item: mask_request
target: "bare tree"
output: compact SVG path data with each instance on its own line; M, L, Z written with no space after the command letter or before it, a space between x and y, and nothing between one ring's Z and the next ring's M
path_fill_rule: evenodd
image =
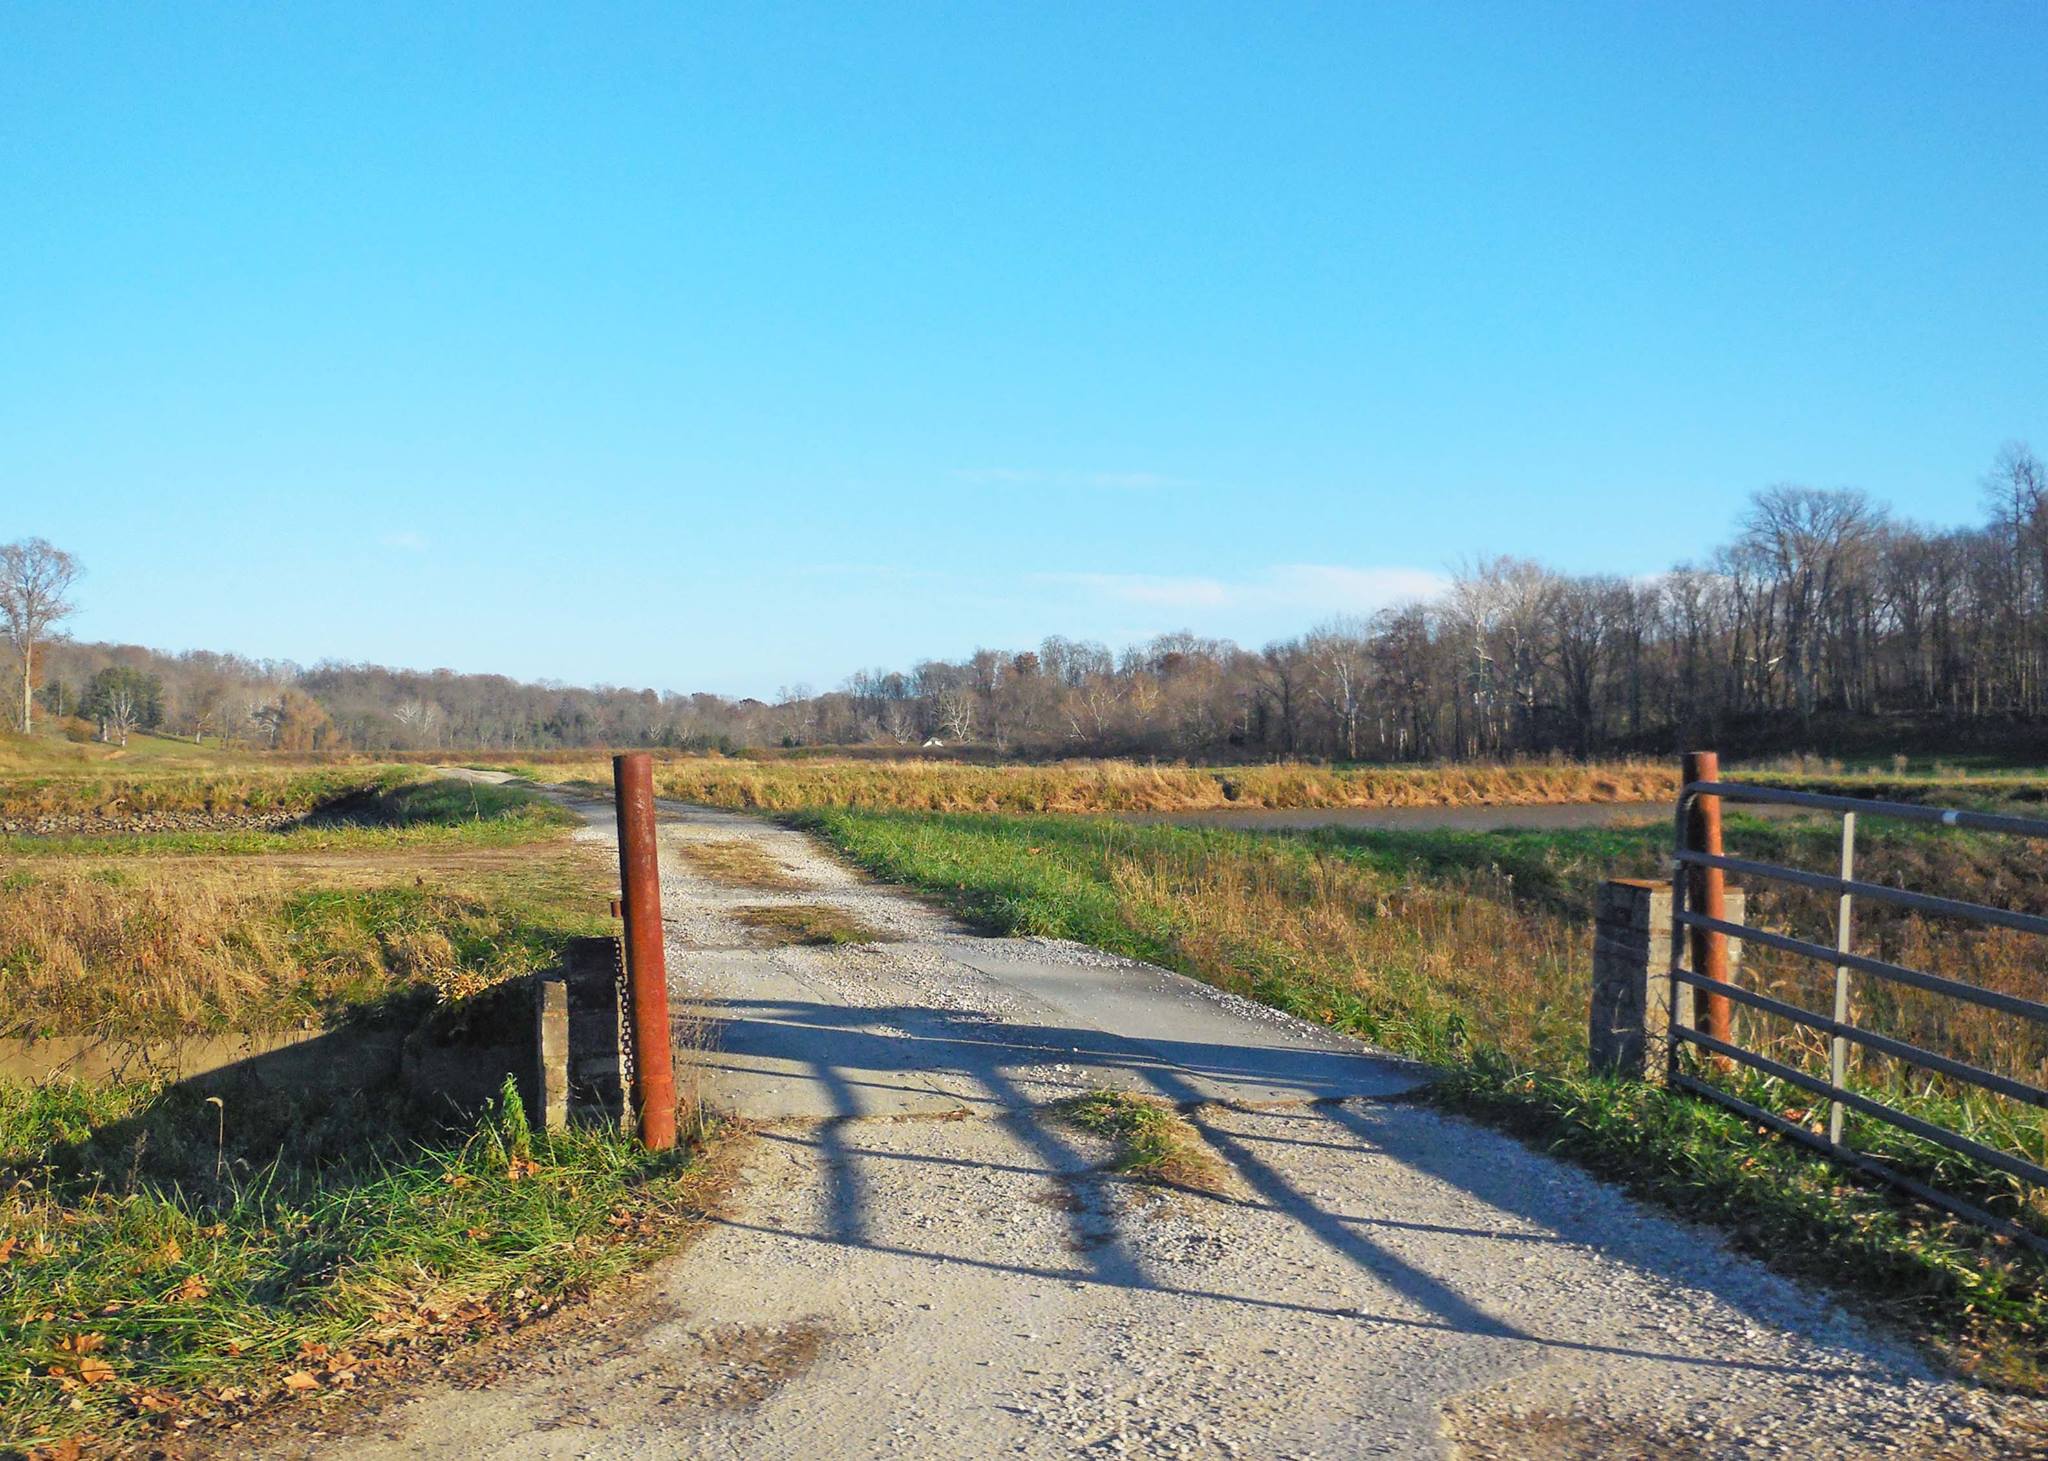
M402 702L392 710L392 716L416 738L430 745L437 744L435 732L442 719L441 707L432 700L414 698Z
M966 686L955 686L940 692L939 709L942 727L957 742L963 742L971 738L974 729L977 701L974 692Z
M1739 544L1766 559L1775 573L1774 593L1781 599L1786 654L1795 706L1802 720L1810 718L1817 706L1827 650L1843 645L1847 604L1867 570L1867 558L1879 525L1879 516L1861 492L1826 491L1784 485L1754 494ZM1846 678L1843 665L1833 666L1838 685Z
M21 731L27 735L31 730L36 651L56 624L73 612L75 606L65 596L82 569L75 557L38 537L0 546L0 621L21 662Z

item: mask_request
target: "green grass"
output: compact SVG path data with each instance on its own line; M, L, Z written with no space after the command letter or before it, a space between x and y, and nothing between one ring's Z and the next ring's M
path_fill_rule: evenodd
M1286 835L1053 817L954 816L836 809L802 819L871 872L927 890L988 931L1070 938L1182 971L1442 1067L1434 1098L1551 1146L1681 1213L1727 1227L1746 1248L1789 1272L1847 1285L1942 1348L1957 1364L2012 1385L2043 1389L2048 1330L2048 1267L1984 1232L1901 1200L1708 1104L1648 1086L1587 1077L1585 1031L1592 890L1607 876L1662 873L1669 833L1661 828L1485 833L1343 830ZM1907 832L1870 849L1870 873L1916 886L2006 891L2012 852L1988 839ZM2004 1175L1860 1119L1850 1135L1864 1149L2018 1220L2043 1226L2038 1196ZM2035 1113L1994 1113L1988 1102L1921 1084L1889 1087L1889 1096L1988 1141L2041 1156L2046 1136ZM1730 818L1732 849L1825 867L1834 849L1834 826ZM1742 1090L1765 1108L1813 1116L1803 1093L1756 1080ZM1985 1060L2008 1053L2008 1029L1978 1029ZM2000 974L2038 981L2034 963L1998 964ZM2030 889L2009 903L2048 897Z
M181 1419L234 1416L280 1393L344 1389L364 1376L551 1308L656 1253L686 1232L693 1179L688 1155L651 1156L620 1136L588 1132L535 1138L512 1096L478 1122L448 1128L396 1095L361 1095L294 1106L258 1087L224 1088L220 1105L189 1088L0 1085L0 1168L12 1182L0 1231L0 1444L29 1448L84 1434L132 1443Z

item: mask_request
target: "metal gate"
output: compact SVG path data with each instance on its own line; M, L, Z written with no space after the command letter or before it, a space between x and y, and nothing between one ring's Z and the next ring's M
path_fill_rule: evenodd
M1689 770L1676 805L1671 944L1671 1082L1949 1211L2048 1254L2048 1240L1847 1146L1843 1139L1843 1112L1853 1110L2033 1184L2048 1186L2048 1169L1847 1086L1849 1046L1854 1045L2038 1108L2048 1108L2048 1090L1858 1026L1849 1020L1853 976L1894 982L2048 1027L2048 1005L1854 952L1855 906L1863 899L2041 936L2048 935L2048 918L1855 879L1858 819L1873 817L2048 840L2048 821L1718 781L1714 761L1703 756ZM1822 874L1722 853L1717 799L1838 813L1841 819L1839 874ZM1798 886L1837 896L1834 948L1727 918L1718 903L1722 873ZM1823 1014L1728 980L1724 941L1730 937L1815 961L1834 968L1833 1010ZM1826 1099L1830 1109L1825 1136L1682 1069L1686 1044ZM1732 1037L1727 1000L1780 1018L1827 1036L1829 1073L1825 1079L1742 1046ZM1680 1023L1679 985L1695 989L1695 1021ZM1682 967L1688 939L1693 946L1692 970Z

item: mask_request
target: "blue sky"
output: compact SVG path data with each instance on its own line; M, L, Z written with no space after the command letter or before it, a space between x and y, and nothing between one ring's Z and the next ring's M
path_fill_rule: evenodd
M1651 572L1723 540L1749 491L1779 481L1856 486L1924 521L1973 520L1980 477L2002 440L2048 441L2048 10L2033 4L911 5L91 5L63 2L0 11L0 539L41 533L86 560L78 636L740 693L1060 633L1121 642L1179 626L1256 642L1420 591L1475 554L1524 553L1576 571Z

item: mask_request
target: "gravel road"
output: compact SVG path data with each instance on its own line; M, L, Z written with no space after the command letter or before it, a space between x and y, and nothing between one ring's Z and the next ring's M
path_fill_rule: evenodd
M353 1418L339 1434L277 1441L266 1454L368 1457L913 1456L1052 1455L1493 1457L1978 1456L2042 1454L2043 1409L1958 1385L1831 1303L1513 1140L1404 1099L1414 1071L1263 1010L1184 990L1176 978L1071 944L977 939L922 903L856 877L800 834L727 813L669 808L663 889L677 990L728 1022L706 1061L711 1095L750 1123L733 1197L705 1235L613 1307ZM1101 1083L1162 1091L1193 1102L1192 1119L1227 1171L1226 1191L1209 1196L1141 1187L1104 1174L1105 1147L1043 1114L1044 1099ZM892 940L830 948L761 949L733 910L778 900L840 907ZM781 864L795 889L733 889L692 873L682 843L750 841ZM591 838L609 838L608 808L585 804Z

